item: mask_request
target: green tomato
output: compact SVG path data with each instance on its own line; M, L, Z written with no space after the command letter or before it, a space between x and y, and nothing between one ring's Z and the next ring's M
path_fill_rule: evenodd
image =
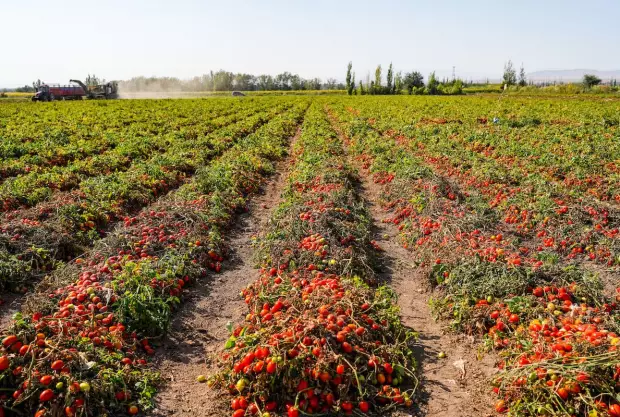
M243 378L238 380L235 386L236 388L240 393L245 389L249 382L247 379Z

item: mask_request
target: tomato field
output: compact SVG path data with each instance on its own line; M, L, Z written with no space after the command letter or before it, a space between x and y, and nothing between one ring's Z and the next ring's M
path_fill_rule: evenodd
M70 416L177 415L287 416L326 415L475 415L620 417L620 101L614 99L561 97L301 96L34 103L0 102L0 297L17 296L17 302L1 306L4 320L0 358L0 415ZM198 341L178 329L176 318L188 312L206 322L209 336ZM192 346L198 357L185 360L170 373L162 364L170 360L171 333L175 335L173 351ZM197 408L181 411L184 402L167 393L174 381L192 379L184 387ZM465 378L464 360L452 363L465 346L473 353L466 366L481 371ZM436 405L436 395L448 404L464 397L449 414ZM462 382L441 392L439 381L457 379L461 366ZM207 300L216 306L208 313L198 307ZM478 364L483 356L494 364L487 370ZM248 271L239 270L239 260L251 264ZM443 329L431 337L433 322ZM485 404L480 411L470 409L472 403ZM270 186L274 196L260 200ZM251 251L239 247L240 235ZM221 298L207 296L219 289ZM447 350L432 351L432 343Z

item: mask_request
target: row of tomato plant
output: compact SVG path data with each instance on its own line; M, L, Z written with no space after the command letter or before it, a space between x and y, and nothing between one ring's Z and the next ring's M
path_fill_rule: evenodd
M189 138L202 133L204 128L216 128L216 118L237 113L245 104L216 100L207 104L197 106L195 102L179 103L155 101L146 103L137 102L60 103L37 107L27 103L5 103L0 109L0 181L32 172L44 173L53 167L66 166L80 160L93 160L93 165L99 164L103 154L113 150L118 146L124 147L127 153L140 149L140 143L161 138L173 131Z
M605 188L585 173L583 181L591 185L585 192L569 184L560 185L534 169L526 170L523 165L513 170L506 169L498 159L517 167L521 160L543 161L553 156L554 149L529 157L518 158L501 154L496 158L477 152L462 144L480 136L481 129L475 121L476 107L470 106L472 115L469 123L448 123L430 126L416 123L419 113L398 112L396 107L371 108L362 105L365 115L356 119L356 110L350 109L348 117L355 125L352 129L372 135L383 136L387 140L399 142L420 165L437 173L447 181L438 185L444 188L459 188L463 193L446 192L446 196L458 204L458 199L464 200L476 215L486 221L502 222L500 234L513 236L524 242L518 250L510 253L510 258L517 262L524 262L526 258L534 258L538 252L554 252L550 255L579 260L591 260L610 267L620 264L620 211L611 192L607 201L599 197L606 193L591 190ZM611 133L606 133L598 140L586 142L591 135L585 135L578 147L573 146L575 133L564 133L563 140L557 140L565 149L562 153L565 165L572 172L576 168L567 161L583 159L583 154L603 160L602 164L589 165L591 177L599 175L614 178L616 151L613 146L609 149ZM528 150L529 143L520 136L531 134L525 127L492 127L499 130L493 136L485 133L494 143L511 142ZM489 239L494 233L486 238L473 236L483 246L493 246ZM541 142L554 132L539 132L535 136L537 142ZM510 241L505 238L501 244L489 249L491 257L493 249L508 251L500 247ZM408 241L415 245L419 237L414 233ZM588 152L582 148L591 142L595 143ZM506 141L504 130L513 130L510 135Z
M201 146L207 135L216 129L241 120L261 109L253 107L236 107L231 115L226 112L220 117L207 113L207 119L201 120L203 129L199 135L194 131L188 132L172 129L155 135L144 132L140 134L126 135L124 131L110 127L105 131L104 140L110 142L113 138L118 144L101 152L94 157L75 160L64 164L54 164L38 169L30 169L21 175L5 180L0 187L0 199L3 203L3 212L20 207L29 207L48 199L54 194L54 190L69 191L81 187L84 182L99 180L109 174L134 169L141 161L147 166L157 162L159 154L166 154L172 148L182 147L177 152L190 151L194 148ZM89 138L79 142L73 146L96 146L97 138ZM46 150L49 145L45 138L38 138L35 143ZM54 152L54 148L50 148L50 152Z
M394 215L387 219L403 233L405 246L411 245L415 258L428 270L433 284L440 286L433 306L439 315L449 320L454 330L482 336L486 346L499 352L499 374L492 382L494 391L499 397L495 411L516 416L554 415L617 416L620 412L620 356L618 352L620 326L619 295L604 292L600 279L574 262L575 258L560 259L542 249L531 250L526 246L528 234L536 230L531 217L521 217L525 226L517 233L507 227L503 212L478 183L454 172L471 162L466 153L454 152L462 159L448 169L437 162L439 158L452 159L451 150L458 149L458 140L442 131L418 133L413 139L403 134L409 127L397 124L398 118L417 119L420 113L389 117L396 110L360 105L349 109L341 102L331 106L332 115L339 121L362 165L382 188L385 209ZM469 165L476 178L486 174L475 169L486 163L476 161ZM429 155L428 149L441 142L441 155ZM569 217L569 221L584 227L583 219ZM521 211L510 205L509 210L520 217ZM537 192L521 184L524 192ZM383 124L392 127L383 131Z
M158 339L165 335L174 311L182 301L182 294L194 280L209 276L209 270L220 272L225 255L225 234L237 211L244 210L250 196L258 190L263 176L273 171L273 161L282 157L307 105L307 100L293 100L291 110L274 117L254 132L240 138L220 158L198 170L193 180L133 217L128 217L83 257L52 273L27 300L24 308L3 333L0 361L1 412L18 415L31 414L38 416L134 415L151 408L159 377L148 363L148 356L153 354Z
M220 126L210 133L208 128L204 135L191 140L179 138L171 142L166 150L144 162L136 161L129 169L84 180L79 190L72 193L57 193L55 198L47 204L40 204L31 209L20 209L3 214L0 230L0 268L3 277L2 285L14 288L29 283L35 276L43 274L80 254L95 241L101 238L117 222L127 217L188 180L198 168L207 164L235 143L238 139L267 122L274 116L290 107L290 103L283 102L268 110L263 110L263 106L250 106L234 115L214 119L208 126Z
M315 103L310 108L304 121L301 134L293 149L293 158L282 202L273 215L269 227L259 239L257 254L261 265L259 278L241 292L249 311L245 321L231 328L231 334L221 353L219 370L208 379L208 384L231 394L231 414L236 417L250 415L268 416L284 409L289 417L304 415L346 415L382 412L400 405L411 406L416 384L412 346L417 335L401 323L393 292L385 286L377 286L373 276L374 252L370 239L371 219L356 187L354 174L346 160L341 140L332 128L321 105Z

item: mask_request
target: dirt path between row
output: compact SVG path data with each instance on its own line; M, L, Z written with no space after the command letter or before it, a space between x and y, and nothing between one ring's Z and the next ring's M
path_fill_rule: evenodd
M25 299L25 295L16 293L6 293L1 295L0 314L0 329L5 329L11 324L13 315L17 312L21 311L21 307Z
M209 375L214 367L206 361L223 346L229 335L226 326L228 322L238 323L245 317L246 307L239 295L239 291L258 278L258 272L254 267L252 241L252 237L260 231L265 229L273 211L277 207L287 177L289 157L277 164L276 172L263 187L263 192L251 200L249 212L238 216L236 224L230 232L228 244L232 251L231 258L224 265L223 272L197 284L173 321L170 334L156 357L155 362L166 383L157 396L157 408L153 414L157 416L224 416L231 412L220 398L222 391L209 389L206 384L196 383L197 375ZM291 142L291 147L300 134L300 129Z
M429 281L419 269L412 264L413 254L399 244L396 227L383 222L387 215L381 207L381 187L372 181L370 173L363 169L351 156L350 164L358 169L360 176L359 192L369 209L373 222L372 238L381 246L379 280L386 283L397 293L401 316L404 325L420 333L415 353L418 364L420 383L415 410L416 415L428 417L478 417L491 415L492 405L487 379L494 373L494 359L489 356L478 357L478 343L472 338L443 332L442 325L433 319L429 304L433 291ZM330 119L334 128L346 144L346 138L339 128L336 120L330 114ZM396 416L409 416L409 412L397 411ZM446 357L439 359L439 353L444 353Z
M405 325L420 333L416 354L420 373L420 390L418 398L418 414L429 417L478 417L488 415L491 408L490 398L486 393L490 390L485 380L494 373L493 358L484 355L480 361L477 357L478 343L470 338L445 333L442 329L442 325L433 319L429 305L432 289L427 279L412 263L412 254L398 243L397 231L394 226L382 222L387 216L379 205L381 189L366 175L362 175L361 191L371 212L374 224L373 237L382 248L381 257L382 270L378 274L380 279L388 283L398 294L402 320ZM446 353L446 358L439 359L439 352Z

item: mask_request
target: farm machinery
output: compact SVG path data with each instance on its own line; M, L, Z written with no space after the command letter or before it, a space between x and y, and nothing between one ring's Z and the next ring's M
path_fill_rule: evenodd
M72 85L42 84L36 87L36 91L31 101L77 100L85 98L92 99L114 99L118 98L118 84L115 82L110 82L103 84L87 86L79 80L69 80Z

